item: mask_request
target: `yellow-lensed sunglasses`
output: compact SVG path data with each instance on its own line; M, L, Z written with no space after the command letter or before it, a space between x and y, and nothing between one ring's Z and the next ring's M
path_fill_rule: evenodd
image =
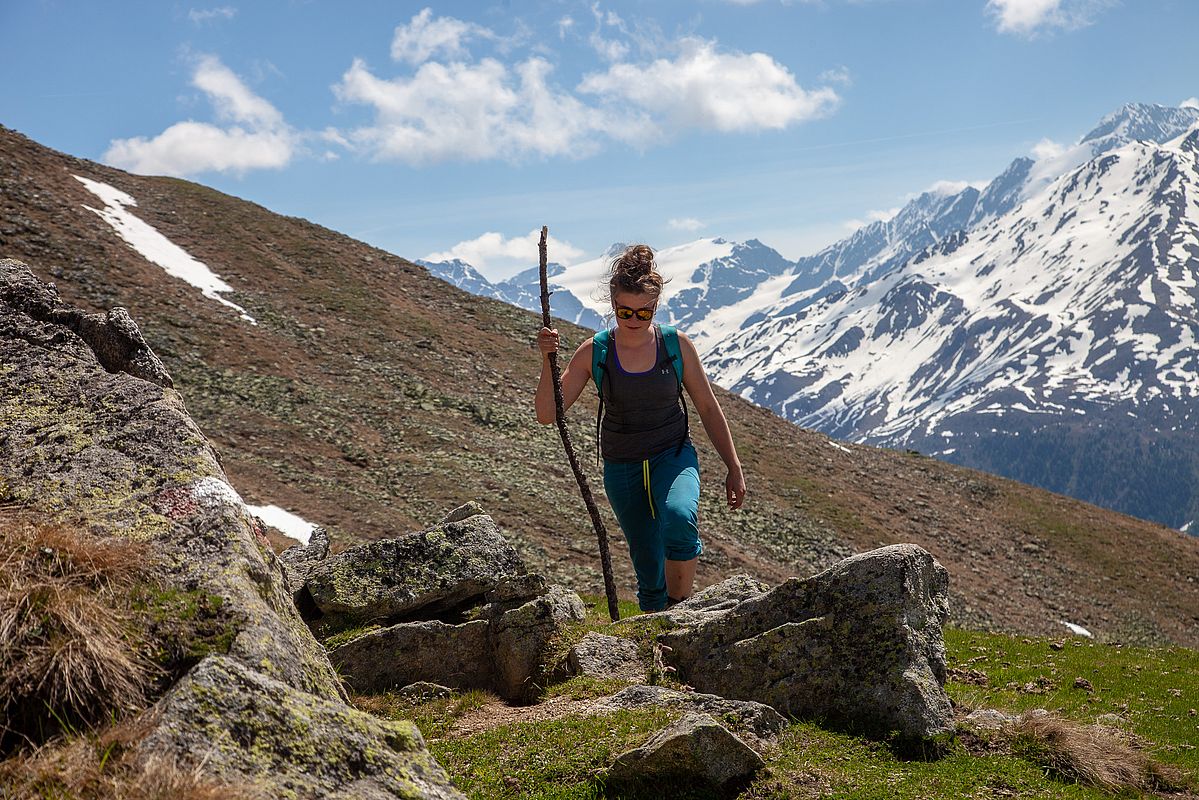
M639 321L648 321L652 319L655 312L655 308L643 308L635 310L631 308L622 306L618 306L615 310L615 315L620 319L625 320L629 319L635 315Z

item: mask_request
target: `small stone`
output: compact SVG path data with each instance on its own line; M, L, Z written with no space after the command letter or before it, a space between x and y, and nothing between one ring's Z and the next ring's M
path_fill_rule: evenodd
M456 522L461 521L473 516L486 513L481 504L476 501L470 501L448 512L442 522L445 523Z
M1090 681L1082 677L1076 677L1073 684L1073 688L1082 689L1090 693L1094 691L1094 687Z
M629 680L635 682L643 682L646 677L646 671L639 655L637 643L628 639L591 632L569 650L567 661L568 672L572 675L585 675L602 678L615 678Z
M398 696L415 704L441 698L452 696L455 690L436 683L425 681L420 681L408 685L399 690Z

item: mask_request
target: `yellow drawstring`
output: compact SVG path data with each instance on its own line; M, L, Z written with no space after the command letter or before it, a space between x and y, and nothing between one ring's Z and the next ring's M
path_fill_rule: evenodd
M649 460L643 461L643 484L647 494L652 518L656 518L650 483L650 477Z

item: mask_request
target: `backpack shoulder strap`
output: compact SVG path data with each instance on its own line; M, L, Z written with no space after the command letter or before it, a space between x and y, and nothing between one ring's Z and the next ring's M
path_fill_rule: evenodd
M663 342L669 358L674 364L676 377L681 389L683 378L683 359L682 359L677 330L674 325L662 324L659 327L663 337Z
M605 368L607 355L611 340L611 331L606 329L595 334L593 338L591 372L597 393L602 396L602 373Z

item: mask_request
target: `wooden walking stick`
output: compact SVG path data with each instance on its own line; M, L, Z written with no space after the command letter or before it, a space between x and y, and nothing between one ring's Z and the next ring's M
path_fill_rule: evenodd
M609 613L612 621L619 621L616 590L613 577L606 530L590 490L588 482L580 466L571 442L565 419L560 370L556 352L548 354L554 387L557 427L584 501L592 520L598 542ZM542 226L539 246L541 302L544 328L551 328L547 269L547 247L548 227Z

